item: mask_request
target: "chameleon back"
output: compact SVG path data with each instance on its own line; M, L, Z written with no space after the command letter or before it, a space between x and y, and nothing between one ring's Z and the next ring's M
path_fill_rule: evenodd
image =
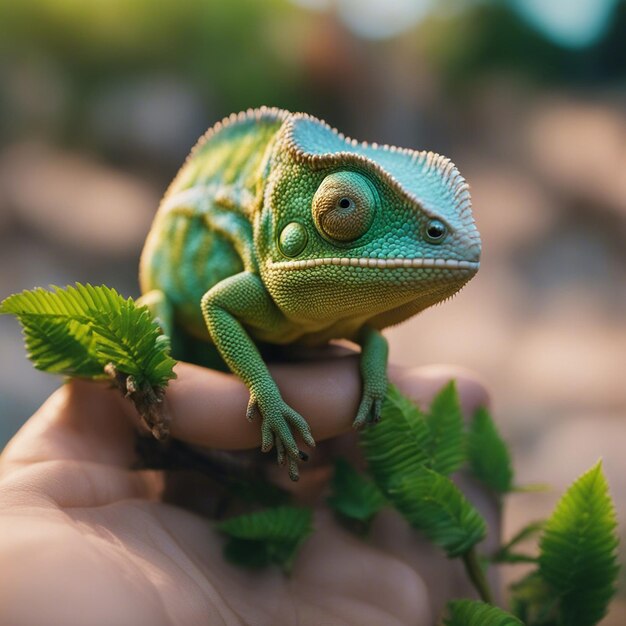
M200 301L208 289L224 279L245 269L257 269L252 250L252 214L262 199L262 172L269 146L289 112L276 109L260 109L255 111L232 116L214 126L199 140L164 196L142 252L140 268L140 281L142 293L158 290L162 291L173 308L175 321L193 335L208 339L208 333L201 314ZM227 233L234 233L239 244L235 246Z

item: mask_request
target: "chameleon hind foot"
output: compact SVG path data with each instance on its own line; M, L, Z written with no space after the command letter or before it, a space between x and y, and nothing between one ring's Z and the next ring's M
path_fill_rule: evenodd
M377 424L380 420L382 407L384 396L380 396L379 394L369 393L366 391L363 395L356 417L353 423L353 429L359 429L367 424Z
M251 391L246 414L247 419L251 421L257 414L261 416L261 451L267 452L276 447L278 465L287 465L289 477L293 482L299 479L298 461L308 461L308 455L299 449L292 433L292 426L297 431L308 446L315 447L315 443L308 424L304 418L282 400L279 393L258 395Z
M164 441L169 435L169 418L164 408L163 400L165 392L165 387L153 387L149 385L138 386L133 376L119 372L113 363L105 365L105 372L110 378L114 386L127 398L133 403L140 416L155 439Z

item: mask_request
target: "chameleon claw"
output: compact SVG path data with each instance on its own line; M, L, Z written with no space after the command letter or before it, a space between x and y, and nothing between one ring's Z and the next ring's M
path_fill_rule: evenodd
M289 477L293 482L297 482L299 479L299 473L298 466L295 460L289 458L289 466L288 471Z
M308 461L309 459L309 455L306 453L302 451L298 451L298 455L301 460L304 461Z
M135 379L132 375L129 375L126 379L126 395L127 397L134 393L138 392L138 388Z

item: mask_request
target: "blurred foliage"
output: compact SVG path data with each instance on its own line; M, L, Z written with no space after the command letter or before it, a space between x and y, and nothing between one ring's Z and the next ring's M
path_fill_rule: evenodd
M626 25L626 1L618 2L608 31L592 45L575 50L561 47L521 17L514 3L502 0L474 3L444 2L432 6L430 14L408 27L402 36L368 43L356 36L329 3L324 10L315 11L285 0L233 0L226 2L203 0L99 0L93 3L77 0L0 0L0 137L12 138L24 128L33 129L33 119L23 119L22 100L64 98L54 131L57 138L89 143L88 112L109 84L131 83L142 77L172 75L188 86L207 110L206 123L234 111L265 104L322 113L340 110L355 81L367 82L376 58L397 53L409 64L427 63L446 89L466 89L480 84L481 76L495 72L519 73L531 80L568 81L596 81L623 77L626 66L626 47L623 36ZM41 82L50 81L31 96L14 97L32 73ZM55 94L55 83L62 84L63 95ZM370 80L363 90L377 88ZM358 91L351 96L360 100L362 94Z
M478 3L472 9L443 18L434 17L420 32L427 40L426 46L448 86L456 89L469 87L486 74L503 73L521 76L531 81L573 83L596 82L626 77L626 44L624 38L626 27L626 3L619 2L608 31L596 42L588 46L573 49L560 45L522 19L509 3L500 1L490 3Z
M293 19L297 9L283 0L239 0L231 2L208 2L204 0L111 0L88 3L78 0L0 0L0 70L22 72L30 65L44 67L42 71L56 73L70 93L62 124L64 136L80 135L85 112L96 101L107 84L133 80L154 74L175 76L182 79L205 104L212 104L223 116L232 111L279 101L284 107L303 108L304 104L299 98L298 60L284 51L291 38L297 39L303 23ZM9 133L10 120L5 117L4 132ZM8 90L12 81L4 81Z
M83 85L157 68L182 74L206 94L221 93L234 104L249 106L271 98L277 81L289 86L290 69L294 73L296 68L277 48L276 30L280 31L282 38L295 35L291 21L294 11L292 6L283 0L238 0L234 2L207 2L203 0L111 0L86 3L79 0L4 0L0 5L0 43L4 54L18 58L35 54L41 54L61 65ZM257 102L249 103L250 94L256 94Z

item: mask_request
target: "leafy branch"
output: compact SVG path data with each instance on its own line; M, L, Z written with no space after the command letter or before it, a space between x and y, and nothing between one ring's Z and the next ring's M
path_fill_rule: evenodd
M163 335L146 306L137 306L131 298L125 299L114 290L105 286L77 285L64 288L54 287L49 291L39 288L10 296L0 304L0 314L14 314L22 325L28 356L37 369L56 374L97 379L110 378L135 404L157 438L166 436L167 430L161 407L163 391L169 380L176 377L173 368L175 362L169 354L169 339Z
M486 523L478 511L448 476L465 464L468 447L458 395L454 382L449 382L435 397L428 412L424 413L394 387L390 386L380 425L362 432L361 441L369 468L382 492L411 525L444 549L450 558L461 557L471 580L484 600L489 601L492 595L474 549L486 534Z
M460 601L449 603L446 626L593 626L603 617L615 589L618 570L615 511L600 462L584 474L565 492L548 522L534 522L518 532L491 557L491 562L535 563L536 569L511 586L512 614L495 607L477 548L487 533L485 520L449 477L465 465L474 476L500 498L515 490L511 456L487 409L479 409L465 429L455 384L451 382L438 393L427 412L423 412L391 385L384 407L381 423L364 431L360 438L371 478L358 472L345 461L337 461L328 502L338 516L364 537L377 512L388 503L397 509L411 525L444 550L450 558L461 558L469 577L484 602ZM161 402L167 382L175 377L168 341L146 307L137 305L108 287L77 284L66 288L36 289L7 297L0 305L0 314L13 314L21 321L28 355L37 369L52 373L97 379L110 378L136 405L157 439L168 433ZM227 537L224 554L233 562L252 568L276 563L288 574L300 546L312 531L311 510L281 505L226 520L217 526ZM518 553L517 545L539 534L539 556ZM283 500L271 491L261 498L256 484L252 500L266 500L269 505Z

